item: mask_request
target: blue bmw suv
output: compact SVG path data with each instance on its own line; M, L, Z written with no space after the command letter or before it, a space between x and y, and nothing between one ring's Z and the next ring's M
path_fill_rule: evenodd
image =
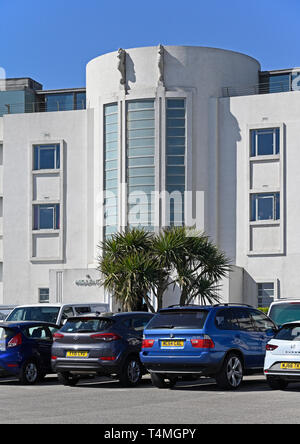
M229 304L220 304L212 306L175 306L160 310L152 319L145 329L140 359L151 375L153 385L159 388L173 387L179 379L192 379L203 376L215 378L218 385L224 389L237 389L240 385L244 375L261 372L263 368L266 344L274 335L277 329L276 325L263 313L250 306Z

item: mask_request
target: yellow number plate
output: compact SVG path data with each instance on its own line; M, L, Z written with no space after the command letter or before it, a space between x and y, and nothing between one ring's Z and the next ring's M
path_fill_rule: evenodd
M184 341L180 340L169 340L165 341L162 341L161 344L162 347L183 347L184 345Z
M281 369L287 369L300 370L300 363L281 363Z
M78 351L74 352L72 351L68 351L66 355L66 356L71 358L72 356L72 358L76 357L80 358L84 358L88 357L88 352L82 351Z

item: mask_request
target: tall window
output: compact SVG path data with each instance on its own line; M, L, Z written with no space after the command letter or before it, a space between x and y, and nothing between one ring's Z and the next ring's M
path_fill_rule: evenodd
M274 292L275 294L274 287L274 283L270 282L272 283L258 283L258 307L269 307L270 305L274 300Z
M118 228L118 150L118 104L110 104L104 106L104 189L105 193L104 206L104 236L105 238L116 232Z
M251 130L251 157L269 155L274 155L279 154L280 150L280 128L270 128L268 129Z
M49 303L49 288L39 288L39 303Z
M128 196L128 225L132 227L137 226L141 226L153 231L153 216L154 208L152 202L152 194L155 189L155 171L154 164L155 142L155 127L154 100L144 100L142 101L133 101L127 103L127 174Z
M184 203L185 181L185 162L186 140L186 107L184 99L167 99L167 108L166 113L167 117L166 128L167 135L166 144L166 190L169 194L170 202L169 213L170 211L170 225L184 225Z
M251 221L278 220L280 219L280 193L260 193L256 194L252 194L250 200L251 198Z
M60 204L39 204L33 206L34 219L33 222L33 230L49 230L53 229L58 230L60 227Z
M34 163L33 168L34 170L49 169L60 169L60 144L54 144L52 145L34 145Z

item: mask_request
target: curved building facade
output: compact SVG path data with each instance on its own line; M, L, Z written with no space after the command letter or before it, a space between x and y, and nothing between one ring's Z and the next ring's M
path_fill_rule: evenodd
M221 295L225 301L250 303L254 305L268 305L272 299L298 296L300 256L298 173L300 126L300 69L262 72L258 61L244 54L213 48L159 45L154 47L123 49L95 58L88 63L86 70L86 87L67 90L44 91L40 84L29 79L9 79L0 95L0 304L15 304L40 302L104 302L114 304L99 286L97 263L99 242L127 226L141 226L155 232L165 226L184 224L206 231L231 260L233 265L231 274L222 284ZM165 304L178 303L178 294L172 292L165 296ZM15 97L22 98L22 107L13 103Z

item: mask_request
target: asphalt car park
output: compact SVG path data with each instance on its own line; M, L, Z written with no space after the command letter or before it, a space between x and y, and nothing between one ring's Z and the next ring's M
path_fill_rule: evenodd
M121 388L118 381L105 378L94 380L83 380L75 387L65 387L60 384L55 376L46 376L44 382L31 386L23 386L12 380L0 380L0 423L55 424L146 424L150 425L157 424L211 424L215 423L230 424L234 423L251 424L290 424L299 422L299 406L300 384L290 384L286 391L274 391L269 388L264 376L247 376L239 390L235 392L220 390L213 380L205 379L198 382L180 382L175 389L162 391L152 386L149 376L144 376L142 384L135 388Z

